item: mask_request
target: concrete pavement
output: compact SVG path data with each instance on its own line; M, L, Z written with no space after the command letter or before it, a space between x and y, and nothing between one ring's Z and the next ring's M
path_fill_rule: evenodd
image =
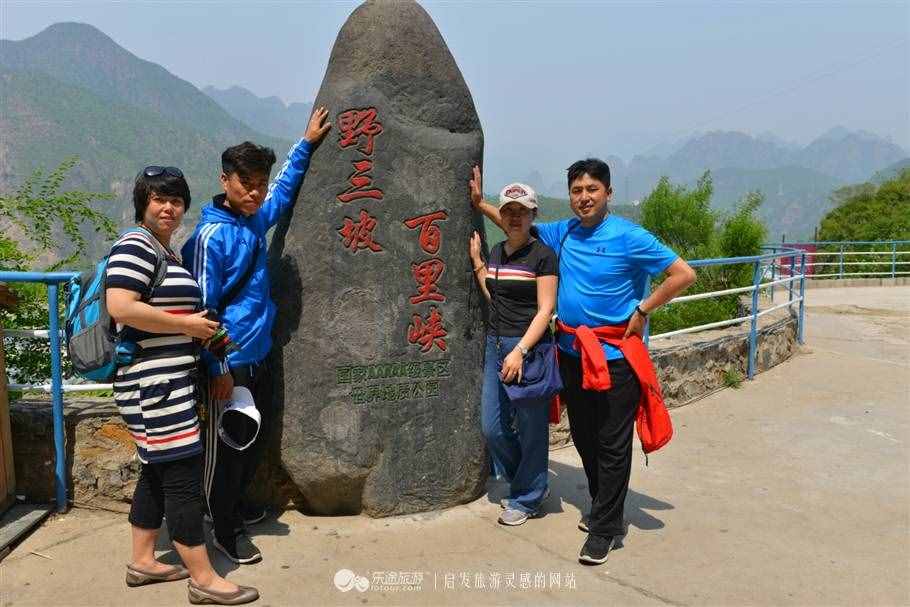
M651 456L648 468L637 451L626 513L629 534L604 567L585 567L575 560L585 536L575 528L580 512L588 506L584 475L573 447L551 452L551 493L544 516L512 529L496 523L503 486L491 483L490 494L473 503L438 513L375 520L362 517L310 517L291 511L252 529L266 559L261 564L237 568L216 555L216 566L238 583L258 585L263 595L257 605L663 605L910 605L910 287L811 290L808 294L807 346L803 353L736 389L727 389L672 412L677 435L668 447ZM123 515L77 509L45 523L0 563L0 607L35 605L186 605L186 585L177 583L130 589L122 581L129 550L128 524ZM174 556L163 537L160 544L166 559Z

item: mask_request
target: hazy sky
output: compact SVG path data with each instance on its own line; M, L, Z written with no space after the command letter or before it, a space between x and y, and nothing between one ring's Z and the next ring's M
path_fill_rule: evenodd
M910 2L501 2L422 2L440 29L472 90L487 140L502 155L575 159L582 153L615 154L628 158L664 141L705 130L740 130L754 134L766 131L803 144L835 125L872 131L910 149ZM311 100L317 92L335 36L356 2L283 1L77 2L0 0L0 38L23 39L60 20L92 23L136 55L159 64L197 86L240 84L260 96L277 95L287 101Z

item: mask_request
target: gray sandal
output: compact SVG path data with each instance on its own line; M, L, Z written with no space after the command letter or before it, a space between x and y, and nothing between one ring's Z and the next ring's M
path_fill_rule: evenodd
M133 587L156 583L178 581L189 577L189 572L185 567L178 565L171 565L170 570L165 573L154 573L142 570L127 564L126 583L128 587Z
M197 585L190 579L188 582L188 598L190 603L195 604L238 605L248 603L256 600L260 597L258 591L255 587L242 586L238 586L238 590L231 593L219 592L203 588Z

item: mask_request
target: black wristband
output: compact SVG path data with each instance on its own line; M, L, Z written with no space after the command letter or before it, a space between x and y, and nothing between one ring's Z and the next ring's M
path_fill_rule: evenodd
M638 312L643 318L647 318L648 314L643 311L638 304L635 307L636 312Z

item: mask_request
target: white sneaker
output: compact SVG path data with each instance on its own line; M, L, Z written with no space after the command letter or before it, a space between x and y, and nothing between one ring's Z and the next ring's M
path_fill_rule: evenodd
M500 524L511 526L517 526L526 522L529 518L529 514L523 511L516 509L508 508L503 511L498 520Z

